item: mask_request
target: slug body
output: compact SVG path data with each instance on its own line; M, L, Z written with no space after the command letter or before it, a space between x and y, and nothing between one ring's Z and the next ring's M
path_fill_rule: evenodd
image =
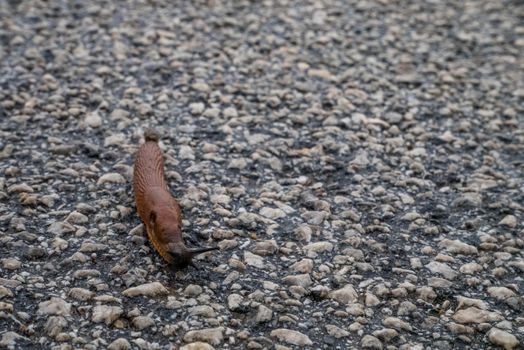
M148 237L154 247L166 262L178 268L182 268L192 264L192 259L195 255L218 248L206 248L188 249L184 243L181 230L182 226L182 220L180 206L170 192L164 177L163 155L158 145L158 136L152 132L145 132L145 143L141 145L137 153L134 168L134 176L133 183L137 211L146 228Z

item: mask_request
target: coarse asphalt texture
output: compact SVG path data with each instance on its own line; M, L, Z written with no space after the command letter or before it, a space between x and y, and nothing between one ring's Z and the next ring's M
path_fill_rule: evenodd
M278 349L523 349L524 333L524 2L515 0L243 1L145 1L5 0L0 2L0 347L12 349ZM160 131L168 184L182 208L187 245L221 247L196 259L197 267L175 272L154 251L136 214L131 183L134 155L148 126Z

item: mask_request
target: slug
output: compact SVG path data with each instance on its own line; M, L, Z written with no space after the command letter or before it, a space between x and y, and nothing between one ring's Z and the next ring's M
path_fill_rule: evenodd
M158 145L159 135L153 130L146 130L144 134L145 143L140 146L136 155L134 166L133 184L135 195L136 206L138 214L145 225L148 237L155 249L166 262L176 268L184 268L190 265L194 266L192 259L196 255L219 248L215 247L210 247L190 249L185 245L182 235L182 218L179 204L172 196L165 180L164 173L163 155Z

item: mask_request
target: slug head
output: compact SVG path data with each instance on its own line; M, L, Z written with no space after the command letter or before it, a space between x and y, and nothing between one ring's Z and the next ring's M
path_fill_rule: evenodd
M173 243L169 244L168 251L172 256L173 259L172 266L178 269L183 269L190 265L196 267L193 263L192 258L197 255L210 251L219 249L216 247L212 247L196 248L188 249L184 244L180 242L181 243Z

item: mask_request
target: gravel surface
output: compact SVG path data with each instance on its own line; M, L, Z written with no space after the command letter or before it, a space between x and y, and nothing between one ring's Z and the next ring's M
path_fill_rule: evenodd
M277 1L65 1L0 1L0 347L19 349L375 349L521 349L524 341L524 6L521 1L317 1L305 2ZM134 206L131 178L134 155L146 126L162 131L168 181L183 210L187 244L221 247L200 257L193 268L177 272L167 267L148 242Z

